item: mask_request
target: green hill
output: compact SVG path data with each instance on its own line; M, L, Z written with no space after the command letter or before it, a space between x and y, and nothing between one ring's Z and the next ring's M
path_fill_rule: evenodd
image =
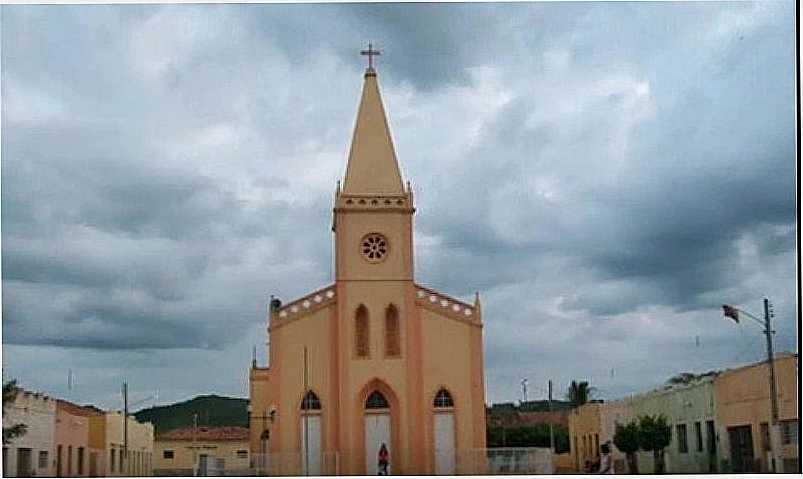
M193 425L193 415L198 414L198 425L214 427L223 426L232 426L249 427L247 407L248 399L223 397L215 395L202 395L186 401L164 406L153 407L137 411L134 415L138 421L151 422L157 434L174 429Z

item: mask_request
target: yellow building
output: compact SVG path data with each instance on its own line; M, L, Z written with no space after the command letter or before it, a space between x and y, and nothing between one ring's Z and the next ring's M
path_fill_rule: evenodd
M169 431L158 436L154 445L154 456L153 471L155 476L170 476L249 475L249 432L247 428L239 427L188 427Z
M575 408L570 412L569 417L570 450L576 472L582 472L586 470L586 464L593 464L598 462L600 457L600 436L602 432L601 417L601 410L605 405L597 401L593 401Z
M724 459L727 464L726 472L767 472L770 468L772 457L770 447L772 442L779 443L777 470L784 472L799 472L799 459L798 448L799 440L798 393L798 356L793 354L783 353L776 356L775 369L778 398L779 427L774 442L770 440L770 422L771 408L768 379L769 374L767 361L724 371L715 379L716 409L716 421Z
M385 443L391 474L453 474L485 447L485 432L482 321L478 294L472 304L464 302L414 282L413 218L415 210L412 188L403 183L380 94L376 72L370 65L366 73L344 181L336 190L333 215L335 282L286 304L273 300L269 312L269 365L265 368L253 366L250 372L251 422L251 448L255 466L266 473L311 474L377 474L380 448Z
M132 416L127 417L127 440L128 460L126 460L124 452L126 448L125 431L123 420L123 414L119 412L107 412L89 418L89 448L100 451L101 456L97 462L97 476L152 476L152 462L154 438L154 432L152 424L139 422Z

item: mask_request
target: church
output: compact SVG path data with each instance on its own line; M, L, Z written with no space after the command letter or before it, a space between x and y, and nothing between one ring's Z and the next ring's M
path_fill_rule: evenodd
M345 176L337 185L332 218L335 262L335 282L287 303L272 298L268 313L269 359L267 367L259 367L254 359L250 371L250 449L259 475L298 475L457 474L463 465L484 450L486 441L482 314L478 293L472 302L462 301L417 283L414 274L413 218L416 210L410 182L404 183L396 155L372 59L378 52L369 45L368 60Z

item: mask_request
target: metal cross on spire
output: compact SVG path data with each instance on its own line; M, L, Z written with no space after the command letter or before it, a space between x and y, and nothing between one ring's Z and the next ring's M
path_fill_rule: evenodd
M373 71L373 56L377 56L382 53L378 50L372 50L372 45L369 41L368 50L362 50L359 54L368 56L368 71Z

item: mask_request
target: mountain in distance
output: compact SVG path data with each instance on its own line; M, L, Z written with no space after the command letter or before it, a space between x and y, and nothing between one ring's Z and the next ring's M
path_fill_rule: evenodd
M213 427L230 426L249 427L248 409L249 399L225 397L216 395L201 395L189 400L169 405L152 407L141 410L133 414L139 422L152 422L156 434L183 427L193 426L193 416L197 414L198 426L206 426Z

